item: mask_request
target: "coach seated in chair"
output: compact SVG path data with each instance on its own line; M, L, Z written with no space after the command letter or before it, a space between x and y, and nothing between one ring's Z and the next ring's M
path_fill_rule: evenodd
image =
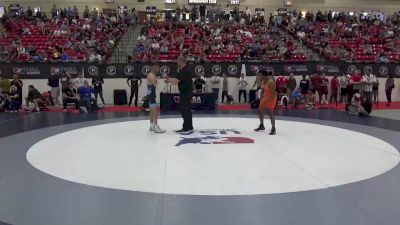
M25 97L26 103L26 107L28 111L29 109L29 103L33 103L34 105L34 109L32 109L32 112L35 112L33 111L39 112L40 111L39 106L39 104L43 103L42 95L40 93L33 85L29 85L28 88L28 95L26 99Z
M354 116L364 117L369 116L369 115L371 112L372 106L371 102L368 101L364 98L359 93L355 93L353 97L350 104L346 106L346 111L348 111L350 115L356 115Z
M63 109L65 113L67 106L67 104L74 104L76 110L77 109L79 108L79 98L77 94L77 90L74 87L73 83L71 82L69 82L67 87L62 90L63 96ZM81 108L83 109L81 110L86 111L86 108L84 107Z
M94 92L94 88L91 86L89 84L87 80L84 81L84 86L83 86L78 89L78 93L80 98L80 102L81 106L85 107L88 112L93 112L98 110L99 109L96 99L92 97L92 95Z

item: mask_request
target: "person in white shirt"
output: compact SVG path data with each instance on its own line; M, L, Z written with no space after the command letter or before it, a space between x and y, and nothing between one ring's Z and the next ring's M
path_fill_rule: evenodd
M239 94L239 104L241 101L241 97L243 94L245 103L247 102L247 87L248 83L243 73L242 73L240 77L238 82Z
M161 48L160 47L159 43L155 40L154 40L151 46L152 49L156 51L157 51Z
M146 38L144 34L140 34L137 39L138 42L142 42L146 40Z
M367 101L371 102L372 100L372 98L373 84L377 82L376 76L371 73L370 71L366 71L362 79L362 84L360 92L361 91L362 91L367 100Z
M339 81L340 89L340 102L346 102L347 97L348 93L348 91L347 87L349 82L350 76L350 75L343 73Z
M251 15L251 11L247 6L245 12L246 16L250 17Z
M87 22L85 22L85 23L82 27L83 30L89 30L91 27L89 23Z
M83 86L84 86L84 83L85 79L83 75L83 73L79 73L77 78L75 79L73 83L75 88L78 89Z
M211 83L212 91L214 94L214 95L216 102L219 98L219 92L220 86L221 80L220 82L220 77L215 74L214 74L211 79Z
M89 55L89 62L97 62L95 61L100 62L102 60L102 56L96 52L94 51L92 51Z

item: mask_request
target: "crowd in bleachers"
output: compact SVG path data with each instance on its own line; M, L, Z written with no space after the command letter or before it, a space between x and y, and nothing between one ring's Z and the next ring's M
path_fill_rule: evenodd
M171 23L154 23L148 26L138 38L137 57L138 61L170 60L174 60L180 55L184 55L188 61L209 62L251 61L287 61L302 62L306 61L306 57L293 41L281 34L279 27L256 23L248 24L233 21L226 23L185 23L181 22Z
M303 62L313 60L313 54L307 53L298 41L329 61L347 61L388 63L400 61L400 33L399 29L400 13L391 15L364 13L326 12L308 13L292 11L283 14L270 14L268 22L248 9L240 12L237 6L232 10L213 7L204 12L203 6L195 6L190 10L177 8L175 17L168 13L165 18L165 22L151 21L142 31L138 39L138 45L133 54L129 57L129 61L167 61L174 60L180 55L184 55L189 61L206 62L254 61L271 62ZM90 11L88 7L80 14L75 6L61 9L54 5L49 17L40 11L35 12L29 7L17 14L7 15L2 19L0 26L0 62L63 62L74 61L103 62L109 57L132 20L132 14L127 12L115 14L102 14L95 9ZM191 18L187 22L185 14L191 12Z
M108 15L99 13L96 9L90 12L88 8L79 16L78 8L59 9L54 5L49 19L45 13L36 13L35 16L30 8L18 14L7 15L2 20L0 27L0 62L51 62L86 61L90 62L105 61L111 54L118 41L123 35L131 21L130 15L126 13Z
M376 62L380 63L399 62L400 32L400 13L396 13L386 16L380 13L373 14L369 13L359 13L331 12L331 11L323 13L319 11L315 14L311 12L307 12L305 16L293 10L289 16L285 17L281 25L290 33L318 53L324 56L327 60L336 61L342 60L347 61L367 62L371 63Z

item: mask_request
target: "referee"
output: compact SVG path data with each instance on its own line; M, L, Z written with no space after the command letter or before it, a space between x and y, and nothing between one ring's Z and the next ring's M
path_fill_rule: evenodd
M192 118L191 103L193 95L193 91L192 74L187 67L187 63L185 57L179 56L177 60L177 65L178 69L177 78L167 78L167 82L174 84L178 84L180 95L180 104L179 109L181 113L183 120L183 128L174 132L186 135L190 134L194 132L193 127Z

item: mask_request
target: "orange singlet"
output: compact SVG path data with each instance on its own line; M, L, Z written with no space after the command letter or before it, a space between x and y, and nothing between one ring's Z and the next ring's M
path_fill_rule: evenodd
M271 111L274 111L277 101L277 97L274 86L275 86L274 82L273 80L269 80L266 84L264 81L262 86L263 92L263 96L260 102L260 103L259 107L264 108L266 108Z

